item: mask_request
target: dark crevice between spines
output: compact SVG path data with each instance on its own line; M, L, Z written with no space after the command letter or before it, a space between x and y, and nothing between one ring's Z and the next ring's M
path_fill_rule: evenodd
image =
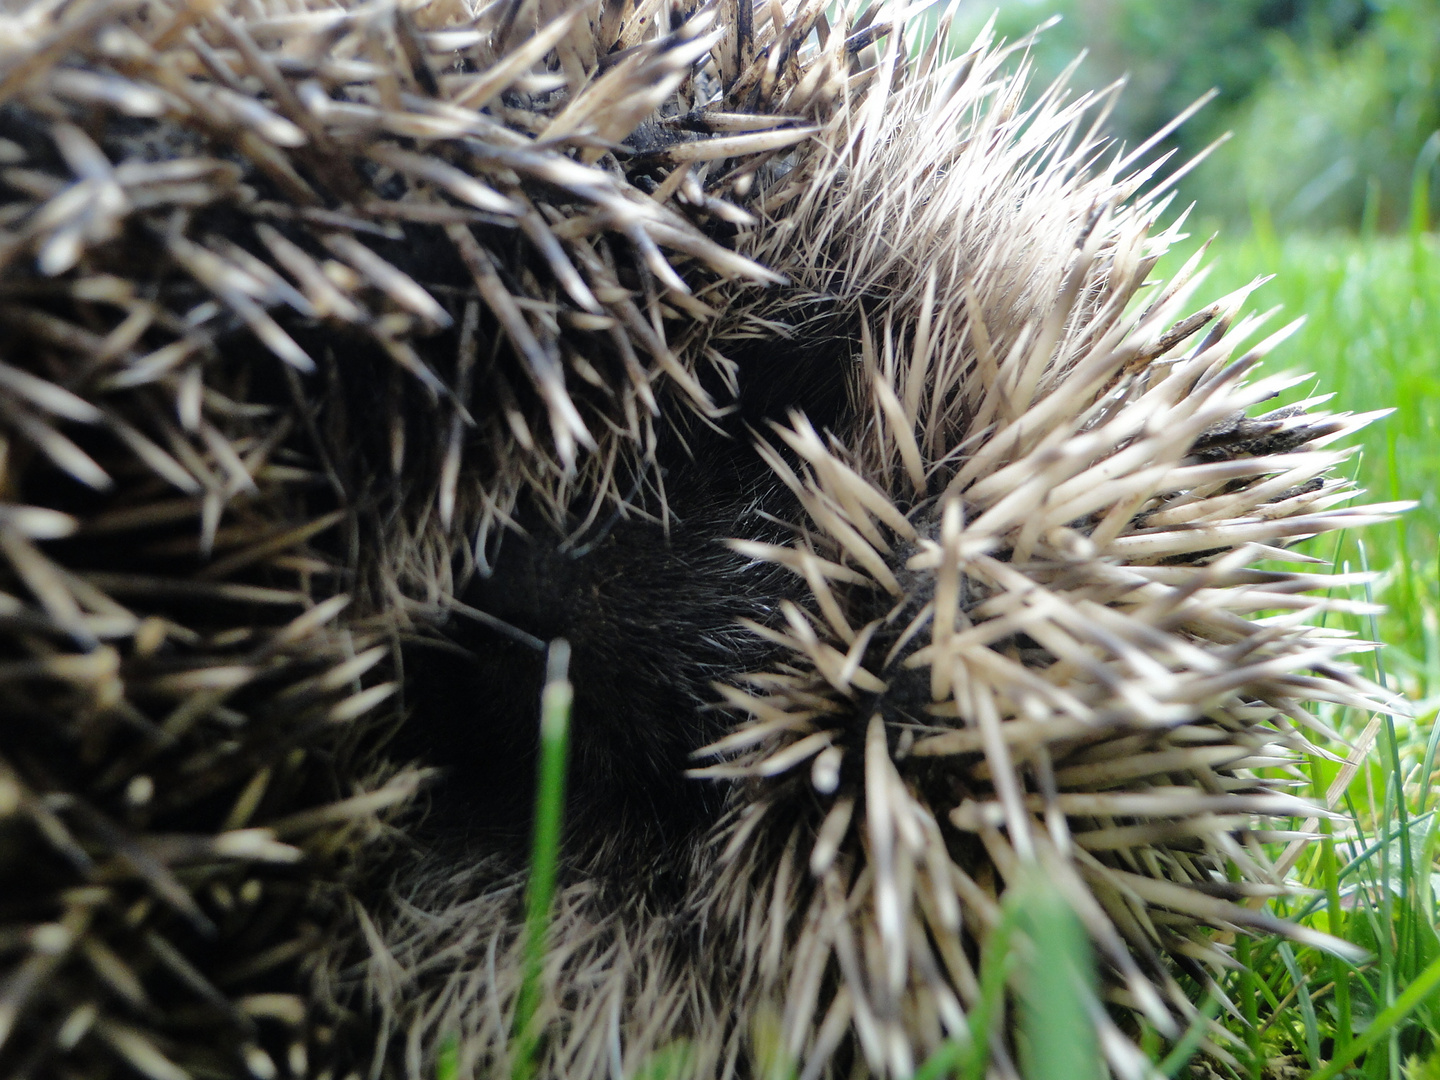
M713 686L765 665L774 649L739 625L741 617L772 624L780 597L799 598L800 584L786 571L747 559L725 546L732 535L772 540L794 514L793 500L750 447L705 429L683 444L668 444L674 455L663 468L664 512L646 495L639 506L601 519L578 537L558 531L538 508L522 505L516 513L521 529L502 537L492 575L474 578L461 602L543 643L564 636L572 648L570 676L573 687L567 850L576 862L626 849L634 859L665 861L722 812L724 786L685 777L693 753L727 729ZM458 614L444 626L444 636L461 650L417 647L407 657L412 718L401 738L403 747L445 767L446 776L435 794L432 825L441 843L502 846L519 855L528 833L544 656L532 644Z

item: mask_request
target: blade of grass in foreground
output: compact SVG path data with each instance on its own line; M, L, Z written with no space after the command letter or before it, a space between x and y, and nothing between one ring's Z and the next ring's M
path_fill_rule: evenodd
M1002 1016L1007 983L1013 971L1012 941L1017 915L1014 906L1002 910L1002 919L987 935L983 949L980 998L968 1017L969 1033L967 1037L953 1038L938 1049L915 1071L911 1080L943 1080L952 1076L964 1080L983 1080L989 1059L989 1042L992 1028Z
M915 1070L912 1080L982 1080L988 1073L992 1039L1004 1026L1007 992L1014 990L1018 1024L1018 1040L1025 1080L1099 1080L1104 1075L1095 1020L1100 1011L1093 955L1087 932L1062 892L1034 867L1019 876L1002 903L1000 922L988 932L982 951L980 996L968 1018L969 1035L946 1042Z
M1020 953L1019 985L1021 1058L1027 1080L1099 1080L1103 1073L1094 1014L1099 1011L1094 964L1089 938L1074 910L1059 889L1037 872L1007 894L1004 905L1016 913L1016 924L1027 940Z
M512 1080L529 1080L534 1074L541 1033L536 1017L541 996L546 936L556 881L564 797L569 718L574 691L568 679L570 648L565 639L555 639L548 649L546 682L541 699L540 752L529 881L527 887L522 982L516 1005L512 1059Z

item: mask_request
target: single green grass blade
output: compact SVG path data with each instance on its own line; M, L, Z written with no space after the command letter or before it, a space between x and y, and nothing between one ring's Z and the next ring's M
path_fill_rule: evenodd
M1201 1004L1197 1014L1179 1040L1157 1066L1160 1072L1167 1078L1175 1078L1195 1055L1204 1040L1209 1023L1218 1015L1221 1007L1221 1000L1210 992Z
M1099 1009L1094 964L1089 938L1073 908L1058 889L1038 872L1007 893L1005 904L1016 910L1016 923L1026 940L1019 957L1018 978L1020 1056L1025 1080L1100 1080L1103 1072L1094 1015Z
M1017 915L1015 905L1011 904L1002 909L1002 920L987 937L984 946L980 973L981 991L980 1001L969 1017L971 1039L962 1074L965 1080L984 1080L989 1058L991 1033L1003 1022L1005 991L1015 963L1012 942Z
M1328 914L1328 929L1332 936L1345 940L1346 917L1341 904L1338 867L1331 823L1325 819L1321 819L1322 836L1321 863ZM1334 1033L1336 1052L1342 1052L1351 1039L1353 1031L1353 1018L1349 979L1350 966L1342 959L1332 956L1328 960L1336 1006L1336 1025Z
M1281 942L1278 952L1286 972L1296 992L1296 999L1303 1026L1303 1039L1296 1039L1297 1048L1302 1049L1311 1068L1319 1068L1321 1059L1319 1022L1311 993L1309 978L1299 964L1289 943ZM1276 1015L1283 1017L1285 1011L1277 1008Z
M543 967L550 914L557 879L568 748L568 732L573 689L568 679L570 648L565 639L557 639L549 645L546 682L541 699L540 755L529 879L526 892L526 917L521 990L517 998L512 1049L512 1080L529 1080L534 1075L541 1036L536 1017L543 990Z
M952 1038L936 1050L918 1067L912 1076L912 1080L938 1080L955 1075L958 1068L963 1064L973 1042Z
M435 1074L436 1080L457 1080L459 1073L459 1045L457 1037L452 1034L443 1040L437 1052Z
M1433 722L1431 728L1419 776L1420 795L1416 813L1422 814L1426 811L1431 792L1431 779L1433 775L1437 745L1440 745L1440 722Z

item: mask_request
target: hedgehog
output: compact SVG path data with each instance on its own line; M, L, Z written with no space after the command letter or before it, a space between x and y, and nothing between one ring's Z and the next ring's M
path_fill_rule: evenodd
M1072 907L1100 962L1089 1010L1113 1076L1146 1076L1137 1023L1173 1037L1198 1015L1181 982L1213 987L1232 933L1281 934L1326 949L1340 944L1263 912L1298 851L1268 855L1286 820L1326 815L1262 772L1344 744L1307 704L1385 705L1345 658L1365 644L1316 626L1336 577L1273 567L1299 539L1387 519L1398 505L1355 506L1334 445L1372 418L1324 411L1323 397L1264 411L1298 377L1254 373L1288 327L1256 343L1247 290L1198 306L1199 254L1167 284L1149 278L1184 223L1160 226L1180 171L1106 142L1102 120L1111 94L1028 93L1024 46L980 38L951 56L948 13L927 38L898 6L497 2L32 2L9 8L0 55L0 476L0 926L0 1068L14 1076L436 1076L513 1071L539 706L551 641L568 643L573 700L568 827L536 1008L540 1076L627 1077L680 1055L685 1075L903 1076L969 1031L981 1001L978 955L1010 888L1041 871ZM989 1033L991 1076L1019 1075L1004 1009Z

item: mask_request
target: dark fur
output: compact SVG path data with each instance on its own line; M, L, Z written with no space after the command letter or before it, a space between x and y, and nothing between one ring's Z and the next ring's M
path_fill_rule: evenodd
M568 812L571 857L583 861L603 848L613 866L638 865L677 849L718 819L724 792L713 782L685 778L694 752L725 733L729 725L713 687L767 665L776 649L737 621L774 622L781 599L799 599L804 584L790 571L738 555L725 544L732 537L782 543L791 537L798 504L752 448L744 430L763 415L739 409L718 428L697 422L664 438L650 482L628 507L576 534L564 534L532 507L521 507L518 530L501 538L491 574L475 577L460 599L504 627L462 613L450 618L442 634L458 650L419 644L406 655L407 688L413 716L401 737L402 745L445 770L435 797L434 825L454 843L519 853L528 837L539 707L546 658L537 645L564 637L572 647L570 678L574 685Z

